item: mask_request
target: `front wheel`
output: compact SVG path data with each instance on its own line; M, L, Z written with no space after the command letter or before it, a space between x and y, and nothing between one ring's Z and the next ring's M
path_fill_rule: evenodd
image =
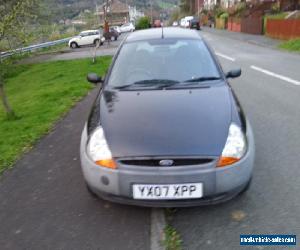
M100 43L101 44L99 39L95 39L97 40L94 40L94 45L96 46Z
M74 49L78 48L78 46L76 42L72 42L70 46L73 50Z

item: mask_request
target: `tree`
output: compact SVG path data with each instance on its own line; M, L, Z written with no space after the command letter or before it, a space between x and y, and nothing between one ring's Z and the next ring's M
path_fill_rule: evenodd
M28 35L26 31L26 26L36 18L36 13L38 9L39 4L39 0L11 0L3 2L0 7L0 42L7 42L11 50L13 50L20 46L24 44ZM8 118L15 118L15 114L12 108L9 103L6 95L4 86L5 80L5 76L7 69L7 63L8 61L4 62L4 59L0 60L0 98L2 102L3 106Z

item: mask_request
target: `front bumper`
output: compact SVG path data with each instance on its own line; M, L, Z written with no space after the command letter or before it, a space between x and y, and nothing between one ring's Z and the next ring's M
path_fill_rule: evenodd
M213 161L205 164L189 166L161 167L150 167L128 166L118 165L118 169L115 170L101 167L93 163L86 154L87 132L86 127L84 128L81 139L81 145L80 152L82 169L86 181L91 190L103 198L112 201L119 203L153 207L157 206L162 207L187 206L215 204L229 200L243 190L247 185L251 179L253 167L255 151L254 140L251 126L247 122L247 134L248 148L244 157L238 162L227 167L216 168L217 158ZM137 200L133 199L132 190L132 184L163 184L186 183L194 183L199 182L203 183L204 190L203 197L199 199L175 200Z

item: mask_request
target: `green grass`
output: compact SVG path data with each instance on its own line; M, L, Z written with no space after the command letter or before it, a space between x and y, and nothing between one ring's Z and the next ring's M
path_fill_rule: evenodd
M289 51L293 51L300 52L300 38L296 39L294 39L284 42L279 45L279 48L284 49Z
M67 61L60 61L26 65L17 65L6 74L6 81L5 88L10 102L18 118L15 120L8 120L4 112L2 105L0 103L0 173L12 166L21 154L31 148L38 139L50 130L55 122L62 116L79 100L94 87L86 81L86 76L88 72L95 72L100 75L104 75L111 61L111 57L102 57L97 59L96 63L92 64L90 59L86 59Z
M172 226L168 225L165 229L165 236L164 245L166 249L167 250L181 250L182 248L182 241L180 236L178 232Z

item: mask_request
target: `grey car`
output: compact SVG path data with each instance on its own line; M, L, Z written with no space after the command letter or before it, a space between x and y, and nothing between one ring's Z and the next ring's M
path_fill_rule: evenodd
M89 191L107 200L132 205L170 207L214 204L229 200L249 187L253 169L255 149L252 129L227 79L240 76L240 69L224 73L213 52L196 31L177 28L165 28L140 31L130 34L120 46L104 80L94 73L88 74L88 81L102 85L82 133L80 151L83 174Z

